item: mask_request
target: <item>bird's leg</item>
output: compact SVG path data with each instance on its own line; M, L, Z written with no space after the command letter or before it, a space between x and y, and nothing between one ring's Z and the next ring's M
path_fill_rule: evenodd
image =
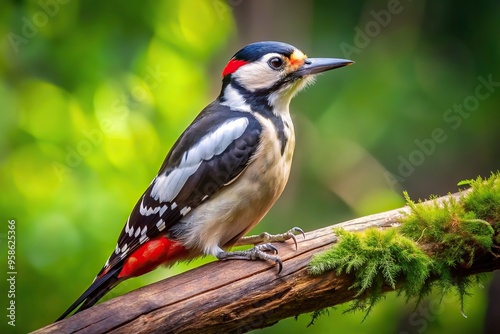
M283 265L281 260L278 256L265 253L270 250L273 254L277 254L278 252L277 248L272 245L268 243L260 244L248 250L227 252L225 251L221 251L215 256L220 260L240 259L245 260L264 260L271 261L275 262L278 266L278 274L282 271Z
M284 233L274 235L264 232L258 235L242 237L236 242L234 246L248 245L252 244L253 245L265 243L276 242L284 242L290 239L294 241L297 250L297 245L296 234L302 234L305 239L304 231L298 227L293 227L293 228Z

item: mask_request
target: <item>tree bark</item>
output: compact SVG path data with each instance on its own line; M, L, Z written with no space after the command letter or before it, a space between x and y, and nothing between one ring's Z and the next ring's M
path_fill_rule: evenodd
M283 319L354 300L356 293L354 289L349 290L354 278L350 275L336 276L333 271L319 276L313 276L308 273L307 266L312 256L331 247L337 239L331 228L340 227L352 231L359 231L369 227L390 228L398 226L397 219L410 209L406 207L386 212L352 220L306 233L305 239L298 235L298 247L296 251L292 241L276 245L284 266L282 273L277 274L277 268L270 263L261 261L217 261L139 289L90 308L64 320L35 331L34 333L174 333L242 333L255 329L270 326ZM456 275L463 276L500 269L500 257L492 255L482 257L469 268L457 270ZM438 199L441 203L447 196ZM459 198L458 194L453 194L454 198ZM393 290L387 286L387 291Z

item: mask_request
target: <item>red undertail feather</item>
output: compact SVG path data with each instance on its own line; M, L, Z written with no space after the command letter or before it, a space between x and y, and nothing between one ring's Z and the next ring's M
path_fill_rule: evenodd
M62 320L74 310L78 308L75 314L92 306L116 285L127 278L139 276L152 270L162 264L172 263L186 257L188 252L184 246L177 242L163 237L159 237L149 241L142 245L129 256L122 265L107 268L100 273L89 288L55 321Z
M161 264L172 263L185 257L188 253L185 247L177 242L164 237L160 237L151 240L142 245L127 258L118 276L120 279L124 278L137 277L153 270Z

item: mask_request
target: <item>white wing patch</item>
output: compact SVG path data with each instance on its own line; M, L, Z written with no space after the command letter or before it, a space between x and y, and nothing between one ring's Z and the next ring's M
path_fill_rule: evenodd
M171 202L179 193L189 177L195 173L203 161L208 161L214 156L222 153L233 141L242 136L249 123L248 118L236 118L225 123L213 132L205 136L194 146L185 152L178 167L172 171L167 175L160 175L156 177L153 187L151 191L151 196L156 200L162 202ZM147 207L144 212L148 212ZM141 207L141 215L142 213L142 205Z
M163 215L167 209L168 208L167 205L162 205L164 206L160 209L159 214L160 217L163 216Z
M181 215L184 216L191 211L191 207L187 206L183 208L180 212Z
M160 210L160 206L153 208L148 208L148 207L144 205L144 197L141 201L140 208L140 214L144 216L149 216L152 214L156 214Z
M157 222L156 226L160 232L165 228L165 221L162 219L161 219Z
M130 215L127 220L127 222L125 228L125 233L129 235L131 238L134 232L134 228L129 226L130 220Z
M143 228L140 234L140 238L139 240L140 244L142 244L147 241L149 240L149 238L146 234L147 230L147 226L143 226L145 227Z
M196 172L203 161L199 161L197 164L189 166L183 165L184 159L180 165L167 176L163 175L158 176L154 185L151 191L151 196L156 200L163 202L168 202L173 200L178 194L189 177Z

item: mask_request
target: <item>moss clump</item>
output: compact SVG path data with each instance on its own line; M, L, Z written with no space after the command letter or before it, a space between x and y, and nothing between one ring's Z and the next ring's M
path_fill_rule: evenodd
M382 298L382 286L387 285L394 289L399 280L403 282L399 290L408 296L412 296L418 293L429 274L431 259L410 239L398 233L396 229L384 231L372 228L359 233L348 232L341 229L335 229L336 234L342 239L337 246L331 250L314 257L310 263L309 269L311 273L317 275L329 270L335 270L336 274L351 273L355 274L355 282L350 288L358 290L356 297L370 290L366 297L357 299L354 303L352 309L361 309L369 312L372 306ZM400 279L404 277L404 282Z
M383 286L398 287L407 299L414 298L418 301L436 287L444 294L452 290L456 291L462 306L469 287L478 282L478 276L457 277L452 274L455 269L470 267L478 256L491 252L492 246L500 244L500 173L495 173L485 180L479 177L475 180L462 182L458 185L469 184L472 190L458 200L451 197L441 205L436 202L429 204L415 203L404 193L407 204L411 210L400 219L401 226L397 229L381 230L371 229L361 232L349 232L339 229L335 230L341 240L329 250L314 257L309 264L310 274L319 275L329 270L335 270L337 276L345 273L354 275L355 280L351 288L356 289L358 299L353 302L349 310L363 310L368 314L374 304L381 300Z
M466 210L463 200L459 202L451 198L441 206L436 202L429 205L416 204L410 200L407 193L405 193L406 200L411 209L411 213L400 219L401 225L399 232L416 242L428 245L433 252L434 270L440 275L449 275L445 272L452 268L459 266L470 267L478 252L483 253L488 252L493 244L494 229L487 221L478 218L475 212ZM469 196L476 197L473 191ZM500 201L496 204L500 206Z
M493 226L497 226L500 221L500 173L492 174L492 176L484 181L480 176L475 180L467 180L469 181L459 183L459 185L463 185L465 183L471 186L472 190L472 194L464 198L463 205L465 211L474 212L477 218L487 221Z

